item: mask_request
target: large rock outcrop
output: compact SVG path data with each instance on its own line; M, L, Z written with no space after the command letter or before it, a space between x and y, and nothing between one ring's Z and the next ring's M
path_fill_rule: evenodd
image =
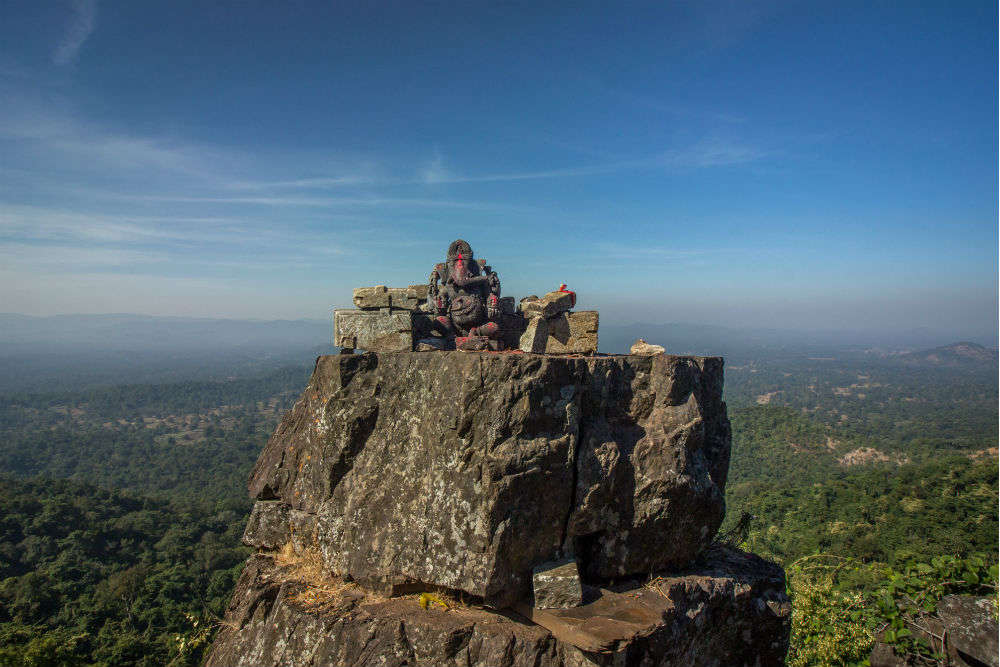
M254 514L280 536L288 533L302 546L316 545L331 572L385 593L429 585L464 591L499 609L529 596L532 567L561 557L576 556L586 577L607 578L641 574L688 563L710 543L724 515L723 493L729 458L730 432L722 397L722 359L669 356L556 357L547 355L436 352L321 356L304 395L283 420L260 457L250 482L250 492L261 503ZM255 547L274 548L262 529L247 537Z
M599 651L586 651L515 614L462 605L447 609L422 607L417 596L372 600L354 589L309 596L307 583L299 580L272 555L260 554L251 558L240 579L233 600L206 662L206 667L275 666L384 667L597 667L710 666L725 667L782 665L787 647L790 611L781 568L758 558L726 549L713 549L688 568L656 578L647 584L626 582L609 589L589 591L593 603L562 613L567 635L583 635L605 643Z
M306 390L265 447L250 478L249 491L256 500L243 540L257 549L245 568L207 661L209 667L236 665L398 665L516 667L782 665L788 642L791 609L780 567L712 541L724 515L724 490L730 455L730 429L722 394L722 359L655 355L593 356L436 351L320 356Z

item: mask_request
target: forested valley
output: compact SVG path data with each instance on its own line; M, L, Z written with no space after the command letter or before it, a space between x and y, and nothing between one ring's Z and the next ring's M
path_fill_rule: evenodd
M0 665L197 665L217 626L248 551L239 541L251 503L245 491L247 476L266 439L304 386L311 368L302 364L231 380L118 385L51 392L7 392L0 400ZM733 451L727 490L728 514L719 538L784 564L795 606L791 665L864 664L876 631L903 629L908 596L929 604L947 592L997 593L997 362L938 365L862 353L786 354L771 352L728 357L725 386L733 430ZM915 653L925 650L902 631L892 640Z

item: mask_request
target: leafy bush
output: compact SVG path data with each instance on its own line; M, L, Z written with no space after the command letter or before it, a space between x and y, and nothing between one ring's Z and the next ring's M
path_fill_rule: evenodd
M992 564L987 555L974 555L967 558L940 556L927 563L911 562L897 570L878 563L867 563L828 554L820 554L802 558L787 566L788 590L793 603L792 633L788 661L790 667L837 665L852 667L865 665L877 637L891 645L898 654L907 656L918 664L935 664L942 659L940 643L934 646L914 631L926 625L921 621L934 613L941 598L953 594L996 595L998 570L994 554Z

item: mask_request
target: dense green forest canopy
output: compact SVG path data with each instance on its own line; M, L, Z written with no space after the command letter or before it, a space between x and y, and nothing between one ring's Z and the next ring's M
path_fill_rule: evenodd
M191 499L168 501L66 481L0 479L0 665L136 665L195 664L197 651L185 650L181 640L197 643L222 613L249 550L239 544L248 504L244 501L207 503Z
M250 503L245 493L247 475L268 436L304 386L311 368L304 365L273 369L264 364L256 378L127 385L0 395L0 665L122 665L197 664L212 635L248 550L238 544ZM995 366L943 367L858 354L835 357L799 354L728 359L726 394L733 426L733 451L727 493L728 517L722 531L743 546L787 565L793 591L810 617L830 621L812 631L797 611L791 664L831 664L815 647L829 645L844 665L868 651L875 615L852 621L845 609L869 608L851 596L854 589L877 592L888 571L943 558L942 572L968 562L997 562L997 386ZM798 563L816 557L838 559L838 578L821 585L802 574Z

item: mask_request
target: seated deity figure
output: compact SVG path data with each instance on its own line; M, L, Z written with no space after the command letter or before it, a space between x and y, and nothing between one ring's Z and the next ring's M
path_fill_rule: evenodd
M500 282L498 275L487 266L481 265L475 258L471 247L466 241L459 239L449 245L446 263L436 265L430 276L429 287L429 299L434 317L432 328L437 333L446 337L477 336L496 340L500 334L499 317Z

